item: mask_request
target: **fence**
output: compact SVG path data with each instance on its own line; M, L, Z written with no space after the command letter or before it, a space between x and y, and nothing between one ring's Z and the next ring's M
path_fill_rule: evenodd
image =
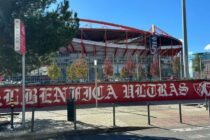
M67 69L76 59L80 58L80 54L75 54L73 55L61 55L56 58L56 62L61 71L61 76L55 80L51 80L48 76L46 71L41 68L36 71L33 75L29 72L27 72L26 79L26 83L44 84L55 83L60 83L83 82L94 82L97 75L97 80L102 82L111 81L155 81L170 80L175 79L177 80L182 79L182 65L180 57L176 57L176 58L168 56L141 56L137 55L133 56L117 57L113 56L99 57L84 56L82 57L85 61L87 65L87 70L86 74L84 78L78 78L74 79L68 76L69 75ZM21 84L21 75L19 76L9 76L4 78L4 84ZM97 61L97 65L94 65L94 61Z

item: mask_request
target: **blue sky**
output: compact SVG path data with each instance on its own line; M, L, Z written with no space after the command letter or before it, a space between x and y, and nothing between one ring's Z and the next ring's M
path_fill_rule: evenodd
M137 28L144 30L149 30L152 24L154 24L176 38L181 39L183 38L182 31L182 21L181 0L70 0L70 7L73 11L78 13L79 18L89 19L103 21L129 26ZM187 22L188 38L188 42L189 46L188 51L193 53L210 51L210 44L208 50L203 49L210 43L210 11L209 13L210 5L210 0L187 0Z

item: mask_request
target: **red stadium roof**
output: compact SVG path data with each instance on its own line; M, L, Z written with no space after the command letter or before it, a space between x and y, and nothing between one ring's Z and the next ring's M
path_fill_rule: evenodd
M130 27L109 23L105 22L89 20L84 19L80 19L80 22L85 22L103 25L109 26L109 28L80 28L76 35L70 44L66 47L61 48L60 51L62 53L82 53L88 55L88 54L93 55L116 55L120 56L131 55L151 55L150 49L151 45L151 37L156 36L157 38L157 43L158 49L157 53L160 55L167 55L171 56L176 55L182 50L182 45L181 41L169 35L157 27L154 27L154 32L149 31L145 31Z

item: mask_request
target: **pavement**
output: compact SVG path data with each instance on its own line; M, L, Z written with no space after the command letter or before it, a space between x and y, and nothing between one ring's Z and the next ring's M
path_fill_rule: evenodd
M68 135L84 134L88 134L109 133L116 132L133 131L137 130L158 128L165 129L175 129L189 127L189 125L196 126L206 126L210 121L209 116L209 112L202 106L197 105L189 106L182 105L182 119L183 123L180 123L179 112L179 108L178 104L170 105L154 105L150 106L150 121L151 125L148 125L147 106L138 105L134 106L115 106L115 122L116 126L113 126L113 108L111 105L106 106L98 104L100 105L97 108L92 106L93 107L85 106L77 106L77 120L76 131L74 128L74 123L67 121L67 112L66 107L51 107L36 109L35 114L34 130L35 131L31 132L31 120L32 114L30 109L26 111L26 120L25 127L22 127L21 122L22 114L16 115L14 119L14 129L12 129L9 123L10 119L10 116L0 116L0 139L28 139L30 136L30 139L46 139L50 137L61 135L68 133ZM10 110L0 110L2 112L6 112ZM19 112L21 110L16 109L15 112Z

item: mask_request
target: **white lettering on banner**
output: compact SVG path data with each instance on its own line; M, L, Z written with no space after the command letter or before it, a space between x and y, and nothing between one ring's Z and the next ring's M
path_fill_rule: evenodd
M69 87L69 90L72 91L72 93L69 92L69 96L71 96L73 99L75 94L75 87ZM71 95L72 94L72 95Z
M189 89L186 85L186 83L183 83L179 84L179 92L181 96L186 96Z
M158 89L156 90L160 93L159 94L160 97L171 96L170 94L167 94L166 88L166 84L156 84L158 85Z
M30 104L37 103L39 97L40 104L47 104L60 103L62 104L66 102L67 95L72 91L72 97L77 101L83 102L87 102L97 98L99 100L112 100L123 99L128 101L136 98L153 99L160 97L169 97L186 96L189 90L189 88L186 83L178 83L142 83L130 84L132 83L127 84L117 85L116 86L111 84L103 85L99 85L97 88L97 97L96 94L96 89L92 86L75 86L77 87L71 86L58 86L42 87L38 88L34 87L35 88L26 89L26 104ZM7 88L2 91L6 94L0 96L0 106L8 105L12 97L13 97L16 103L20 106L21 100L21 92L18 88L12 89L7 89ZM204 95L209 95L210 93L209 91L210 87L206 84L203 83L198 86L202 87L198 90ZM38 90L40 94L38 98Z
M25 96L26 99L26 104L32 104L37 103L37 89L35 88L31 89L25 89L25 91L26 95L25 93L26 97Z
M62 91L59 87L55 87L54 89L55 93L54 95L55 99L54 102L58 102L58 103L62 102L66 102L66 92L67 88L65 87L62 88Z
M170 89L167 93L167 84L165 83L161 84L136 84L134 88L135 88L135 94L137 98L145 98L147 97L154 98L158 96L159 97L164 97L175 96L186 96L187 92L188 92L188 88L185 83L183 83L179 84L179 87L177 87L172 83L169 84L169 89ZM127 85L123 85L124 90L123 91L123 92L125 95L124 99L125 98L130 98L132 97L131 95L133 94L128 94L127 89Z
M99 87L97 86L98 87L94 87L92 91L92 95L94 99L96 99L98 95L95 94L99 94ZM96 91L97 89L97 93Z
M123 89L124 88L123 92L125 96L123 97L125 98L129 98L128 93L127 85L122 85Z
M180 96L179 95L174 84L172 83L170 83L170 93L169 93L172 97L174 93L176 96Z
M90 101L92 97L91 91L91 87L85 86L82 87L86 90L83 92L84 97L80 100L85 101Z
M98 89L99 87L98 92L98 100L102 100L104 98L103 93L103 87L105 86L99 86Z
M145 98L146 96L146 92L143 92L143 87L145 87L145 84L139 84L135 85L136 88L135 93L136 93L138 98L142 97Z
M98 98L96 99L101 100L104 98L103 93L103 86L100 85L98 88L98 97L97 95Z
M49 91L52 91L52 88L40 88L41 94L40 96L42 100L41 99L41 103L52 103L52 101L47 98L49 97L53 94Z
M17 94L16 99L14 95L14 94L20 91L18 90L20 89L5 89L4 92L5 93L7 94L2 98L6 101L6 105L9 105L9 103L11 100L12 97L14 101L14 103L18 105L19 103L19 99L18 101L19 97Z
M80 93L81 87L76 87L75 89L75 93L73 94L74 96L75 101L79 100L80 98Z
M110 95L111 97L112 95L115 99L119 98L116 96L116 94L112 86L113 85L108 85L107 88L108 93L106 97L104 98L107 99L111 99Z
M156 97L157 95L156 89L156 85L154 84L148 84L147 95L152 98Z
M134 85L128 85L128 93L132 99L133 97L134 99Z
M93 89L92 94L94 99L101 100L104 98L102 91L103 86L97 86L97 88L96 87ZM96 90L96 88L97 89L97 93Z
M123 97L125 98L129 98L127 99L132 98L134 98L134 85L125 85L121 86L125 88L124 89L123 92L125 96Z

